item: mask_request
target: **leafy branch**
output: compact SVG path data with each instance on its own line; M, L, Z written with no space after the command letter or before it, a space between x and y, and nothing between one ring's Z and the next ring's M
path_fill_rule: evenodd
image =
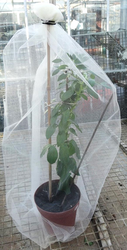
M59 75L57 80L59 83L58 89L60 90L60 102L56 104L51 113L51 117L50 124L46 131L46 138L50 139L57 129L56 144L51 145L47 145L43 148L41 154L41 158L47 151L47 160L50 164L54 164L56 162L57 166L56 168L58 176L60 177L58 190L61 190L68 194L70 193L70 184L72 180L74 175L79 175L75 158L80 159L80 151L78 146L75 140L71 138L71 134L77 137L77 130L83 133L76 121L75 113L75 109L78 102L82 98L87 101L88 95L98 99L98 95L90 88L76 75L72 69L68 68L68 65L64 64L61 59L57 58L53 62L56 66L55 70L53 71L52 76ZM69 57L80 71L90 84L91 86L95 84L94 80L95 78L94 74L89 74L89 78L87 73L86 68L81 62L75 55L68 55Z

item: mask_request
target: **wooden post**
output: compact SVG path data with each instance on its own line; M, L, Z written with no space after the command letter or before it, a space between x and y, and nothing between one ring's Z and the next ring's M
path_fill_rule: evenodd
M50 47L48 43L48 32L50 32L50 25L47 25L47 86L48 102L48 126L50 125L51 109L50 91ZM49 162L49 200L51 203L52 197L52 166ZM50 3L56 4L56 0L49 0L49 4ZM49 144L51 144L51 137L49 140Z
M47 43L47 86L48 102L48 126L50 126L51 108L50 93L50 46L48 45L48 41ZM49 201L51 201L52 193L52 167L50 163L49 164ZM47 34L50 29L50 27L48 24L47 27ZM49 138L49 144L51 144L51 138ZM48 34L47 35L48 37Z

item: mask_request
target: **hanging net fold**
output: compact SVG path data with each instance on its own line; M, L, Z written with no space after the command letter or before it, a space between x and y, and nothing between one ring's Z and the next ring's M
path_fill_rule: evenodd
M5 107L5 125L3 141L3 153L5 170L6 186L6 200L9 213L12 217L16 226L21 233L35 242L43 248L47 247L51 244L57 241L65 242L73 239L81 234L87 227L95 210L101 190L119 148L120 130L120 114L117 100L115 87L103 71L97 64L58 24L50 26L40 23L28 27L29 38L27 38L26 29L19 30L8 43L4 50L4 64L6 84ZM47 75L47 44L50 49L50 85L51 111L61 100L61 90L66 100L65 91L65 80L68 75L68 85L70 89L74 81L78 81L85 84L84 96L79 101L74 111L77 125L73 124L72 128L74 133L70 134L71 138L75 140L80 150L82 156L96 127L101 115L112 94L113 96L111 102L106 111L80 167L79 174L76 178L75 181L81 192L81 197L74 227L69 227L57 225L43 218L39 213L34 202L34 194L39 185L48 181L48 165L46 153L42 158L40 155L43 147L48 143L45 134L48 126ZM59 179L56 170L56 162L52 166L52 171L53 179ZM56 144L57 132L57 128L52 137L52 143ZM46 222L52 230L45 227ZM76 160L78 165L79 160Z

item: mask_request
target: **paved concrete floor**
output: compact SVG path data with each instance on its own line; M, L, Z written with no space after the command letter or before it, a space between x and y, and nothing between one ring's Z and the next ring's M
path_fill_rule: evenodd
M81 250L109 250L127 250L127 156L120 148L119 151L109 174L107 178L103 188L100 196L98 205L100 209L95 214L92 220L87 229L81 236L74 240L68 243L57 243L46 249L49 250L76 250L74 249ZM11 218L8 214L6 207L5 194L5 187L3 165L1 145L2 138L2 134L0 134L0 250L41 250L41 248L18 232ZM123 121L122 126L122 137L121 137L123 145L121 144L122 149L124 149L125 153L127 138L127 123Z

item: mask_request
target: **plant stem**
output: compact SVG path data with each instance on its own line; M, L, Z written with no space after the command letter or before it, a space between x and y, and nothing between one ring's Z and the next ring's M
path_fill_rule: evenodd
M66 79L66 92L68 89L68 76Z
M65 195L61 204L62 207L66 199L67 195Z

